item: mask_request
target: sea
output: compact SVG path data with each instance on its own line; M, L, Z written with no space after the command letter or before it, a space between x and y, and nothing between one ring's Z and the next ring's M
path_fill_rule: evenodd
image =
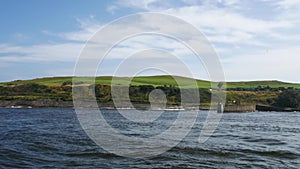
M198 142L199 135L209 112L207 111L199 111L194 124L185 138L172 148L167 151L155 156L142 158L128 157L120 156L104 149L93 141L82 128L79 122L74 109L70 108L36 108L26 109L0 108L0 168L109 168L183 168L283 168L296 169L300 168L300 112L261 112L239 113L224 113L214 133L203 143ZM177 117L179 112L170 110L163 112L159 118L147 126L127 120L116 110L102 110L101 112L107 121L113 128L130 137L140 137L149 136L161 133L171 125Z

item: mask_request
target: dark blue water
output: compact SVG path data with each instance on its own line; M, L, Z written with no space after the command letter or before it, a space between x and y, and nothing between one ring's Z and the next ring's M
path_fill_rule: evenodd
M131 158L121 157L107 152L95 144L85 133L81 128L75 114L74 110L70 109L56 109L0 109L0 168L300 168L300 112L294 112L284 113L278 112L232 113L224 114L221 122L218 128L212 136L205 143L201 144L197 142L200 130L208 112L201 112L198 117L197 121L189 135L179 144L167 152L155 157L149 158ZM128 135L135 135L138 128L135 123L131 123L121 118L115 110L106 110L104 113L111 125L121 130ZM167 112L148 131L144 130L138 134L146 133L147 135L156 134L167 128L167 125L171 123L176 116L176 112Z

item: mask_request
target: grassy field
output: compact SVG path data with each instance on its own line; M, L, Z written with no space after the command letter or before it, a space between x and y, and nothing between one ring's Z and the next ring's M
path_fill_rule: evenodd
M178 86L176 80L180 82L182 88L189 88L194 87L195 80L194 79L183 77L177 76L176 75L174 79L172 76L143 76L135 77L132 79L128 77L118 77L104 76L100 76L95 79L96 84L105 84L109 85L112 84L112 78L113 80L113 84L125 85L131 82L131 85L143 85L162 86L167 85ZM227 89L234 88L255 88L259 86L264 87L268 86L272 88L285 87L289 87L300 88L300 84L292 83L288 83L277 81L248 81L246 82L227 82L226 85ZM41 78L29 80L21 80L9 82L0 83L0 87L1 86L24 84L34 83L49 86L61 86L65 82L72 82L72 77L49 77L45 78ZM211 88L211 84L209 81L201 80L196 80L196 82L199 88ZM213 85L217 85L214 82Z

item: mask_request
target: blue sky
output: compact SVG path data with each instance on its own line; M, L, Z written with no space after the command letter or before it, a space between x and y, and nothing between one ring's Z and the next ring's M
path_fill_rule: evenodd
M300 0L256 0L252 1L232 0L201 1L191 0L166 1L150 0L143 1L139 0L118 1L94 0L87 1L81 0L47 0L43 1L35 0L20 1L16 0L1 0L0 11L1 26L0 33L0 81L7 81L49 76L68 76L72 75L77 58L88 39L104 25L122 16L139 12L159 12L175 16L183 19L197 28L205 35L214 47L219 56L224 70L225 76L228 81L255 80L273 79L294 82L300 82L299 74L300 70ZM160 47L171 43L167 40L160 40L161 44L153 43L159 40L151 37L142 37L127 42L119 49L119 53L114 52L115 56L108 58L100 68L99 75L112 75L115 67L125 58L120 53L139 48L141 44L153 47ZM189 55L183 55L183 60L189 65L193 71L206 72L192 61ZM196 73L196 77L207 79L206 73Z

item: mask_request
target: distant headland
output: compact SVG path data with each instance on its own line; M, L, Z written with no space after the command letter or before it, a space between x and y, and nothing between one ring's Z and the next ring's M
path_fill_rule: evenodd
M155 89L160 89L166 94L167 102L167 109L183 109L180 103L180 90L187 90L196 86L191 85L196 83L199 91L201 100L200 105L195 107L191 106L190 109L207 109L210 107L212 87L210 81L189 78L176 76L176 79L181 81L181 86L179 87L175 79L171 76L140 76L132 78L128 77L119 77L105 76L95 77L95 83L91 86L94 90L97 101L100 108L115 108L111 96L111 85L124 85L130 83L129 92L130 100L136 108L149 109L149 101L148 97L150 92ZM300 84L294 83L289 83L278 81L243 81L241 82L226 82L226 104L225 111L233 112L256 111L254 110L267 111L300 111ZM35 107L73 107L72 98L72 77L48 77L29 80L19 80L8 82L4 82L0 83L0 107L10 107L15 108L26 107L30 108ZM114 79L113 84L111 79Z

